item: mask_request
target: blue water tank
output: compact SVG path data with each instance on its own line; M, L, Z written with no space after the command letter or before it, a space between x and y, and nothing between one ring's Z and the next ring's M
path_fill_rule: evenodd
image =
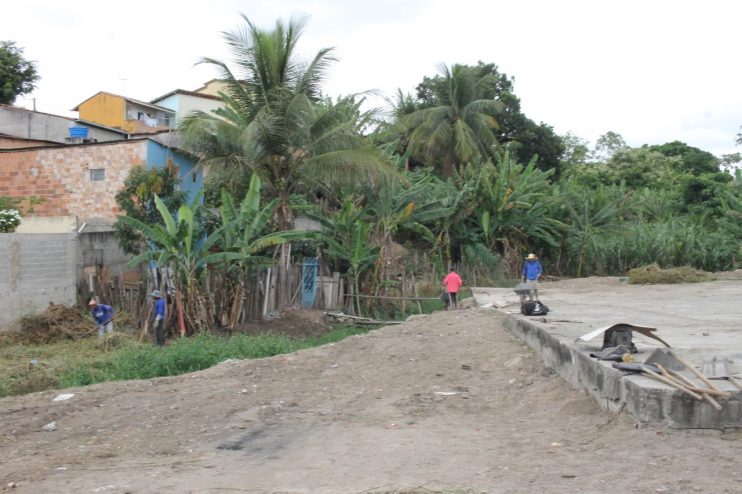
M69 136L73 138L82 138L84 139L88 137L88 135L89 129L85 127L79 127L75 126L77 127L70 127L69 130Z

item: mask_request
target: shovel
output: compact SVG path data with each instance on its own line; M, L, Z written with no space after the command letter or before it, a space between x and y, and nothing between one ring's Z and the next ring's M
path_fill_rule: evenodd
M733 385L742 390L742 384L735 378L729 375L727 363L726 359L720 359L715 356L712 360L704 362L702 366L702 373L706 375L710 379L728 379Z
M698 400L703 400L702 396L690 390L680 383L668 377L661 375L660 367L651 364L649 365L638 363L614 363L612 366L617 369L628 372L639 372L651 378L673 387L682 392Z
M686 368L681 361L676 358L673 354L668 352L661 348L657 348L645 359L644 364L649 365L658 364L665 368L665 369L678 371Z

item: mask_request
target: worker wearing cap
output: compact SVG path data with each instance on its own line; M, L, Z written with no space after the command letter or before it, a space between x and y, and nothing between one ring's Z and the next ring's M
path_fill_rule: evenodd
M531 253L527 257L522 272L522 280L526 285L529 290L529 296L530 300L538 300L538 281L542 274L543 270L540 262L535 254Z
M98 336L102 338L107 333L113 333L113 324L112 320L114 316L114 310L112 306L103 304L98 304L95 298L92 298L88 304L92 315L98 327Z
M167 314L167 305L165 300L159 290L154 290L151 294L154 300L154 321L157 346L164 346L165 342L164 322Z

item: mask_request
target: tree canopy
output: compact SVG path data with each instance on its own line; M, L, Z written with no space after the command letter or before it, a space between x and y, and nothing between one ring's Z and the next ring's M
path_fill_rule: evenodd
M23 55L24 49L16 46L14 41L0 41L0 104L13 104L18 96L30 93L35 89L35 84L40 78L37 72L36 67L34 62L26 60Z
M508 144L512 154L520 162L527 163L536 155L536 165L543 170L554 169L559 173L561 156L564 151L564 145L560 137L554 132L552 127L544 123L537 124L522 112L520 100L514 93L514 81L506 74L500 72L497 64L480 62L476 66L462 65L454 65L461 79L468 78L476 82L475 93L477 99L484 101L497 101L498 105L492 115L496 124L492 130L494 139L500 145ZM444 71L433 77L425 76L420 84L416 87L417 109L427 109L450 104L450 79ZM492 151L488 150L487 158L491 156Z

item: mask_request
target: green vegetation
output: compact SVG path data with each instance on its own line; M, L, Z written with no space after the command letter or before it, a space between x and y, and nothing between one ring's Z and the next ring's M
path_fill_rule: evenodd
M34 62L26 60L23 55L24 49L19 47L12 41L0 41L0 104L13 104L15 100L18 96L30 93L35 89L35 85L40 77L37 72L36 67Z
M172 376L204 369L228 359L248 359L266 357L283 354L342 340L346 337L367 332L370 328L346 326L337 328L319 337L304 339L293 339L283 335L269 334L254 336L239 334L224 336L209 334L199 334L193 337L175 340L165 348L157 348L148 343L139 343L132 337L117 332L102 341L91 339L76 341L66 341L42 345L19 345L6 340L0 344L0 397L50 389L89 385L99 382Z
M163 201L169 211L176 211L181 205L185 204L186 193L178 189L180 184L175 166L170 160L165 167L147 170L141 166L134 167L130 172L124 183L124 187L116 194L115 199L125 216L140 221L149 225L162 224L162 219L156 207L154 197L159 196ZM140 254L145 250L146 238L130 224L123 221L114 222L115 236L123 250L130 254Z
M259 28L244 16L242 25L224 36L234 58L230 63L205 57L202 62L218 69L224 82L224 108L188 117L180 129L186 146L211 171L204 195L207 207L221 208L221 216L208 219L202 205L156 207L154 187L135 189L150 218L137 226L154 249L139 261L158 258L160 265L168 264L175 274L177 305L183 307L188 332L198 332L235 318L240 313L243 290L253 287L269 262L276 277L276 306L280 310L297 298L290 284L291 261L317 257L324 275L337 270L344 278L345 295L358 294L351 309L358 315L402 312L382 301L401 293L403 274L414 276L419 286L437 280L454 265L469 286L491 284L518 278L525 254L537 252L549 276L625 275L630 269L655 263L663 269L686 266L707 271L729 270L742 266L742 173L731 173L734 156L719 157L679 141L633 147L616 131L608 131L593 144L573 134L558 137L549 125L532 121L522 112L512 79L492 63L442 65L434 76L423 76L413 95L399 91L388 112L365 110L362 95L329 97L321 92L328 66L335 61L332 49L321 49L307 62L296 57L305 19L280 20L270 29ZM315 219L322 230L314 235L292 231L299 215ZM248 216L237 212L237 197L255 206ZM161 223L163 235L154 235L155 223ZM120 224L135 227L135 220L121 220ZM276 233L275 242L259 241Z

